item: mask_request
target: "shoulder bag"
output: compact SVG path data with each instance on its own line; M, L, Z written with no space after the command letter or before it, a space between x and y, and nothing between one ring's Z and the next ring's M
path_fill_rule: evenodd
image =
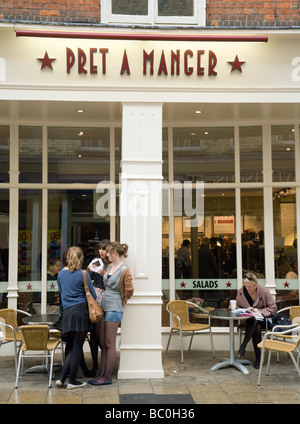
M84 286L89 312L89 318L92 323L95 324L100 321L103 315L103 308L96 301L91 294L88 286L86 272L84 269L83 271Z

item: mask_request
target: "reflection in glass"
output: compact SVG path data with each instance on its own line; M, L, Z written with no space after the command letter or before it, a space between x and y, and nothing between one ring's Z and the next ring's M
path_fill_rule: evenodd
M263 175L262 171L263 167L262 156L262 126L256 127L240 127L239 130L240 159L240 182L263 182Z
M280 188L278 189L273 189L273 211L274 233L274 245L275 271L277 298L280 308L292 305L298 304L299 295L298 290L298 271L297 248L296 217L296 190L293 188Z
M147 15L148 13L148 0L111 0L112 6L112 14L133 15Z
M235 190L206 190L204 201L204 221L197 227L189 227L189 217L175 217L175 273L178 284L176 294L180 299L200 298L205 301L204 306L219 308L228 306L228 298L235 295L235 283L230 280L236 278L236 250L235 227ZM181 266L184 260L185 267ZM188 262L188 252L190 257Z
M158 16L193 16L194 14L194 0L158 0Z
M6 307L7 307L7 301L6 296L8 281L8 268L9 246L8 242L9 228L9 190L0 190L0 309Z
M162 326L165 327L169 326L170 322L170 318L169 314L166 309L166 306L170 299L169 272L169 217L163 217L162 220L162 291L163 295L162 314Z
M235 182L234 169L234 131L233 127L224 127L212 128L175 128L173 134L174 175L174 181L201 181L215 183Z
M121 169L122 149L121 136L122 138L122 132L121 128L116 128L115 131L115 182L118 183L119 183L120 179Z
M48 256L47 261L48 267L47 304L49 309L53 310L57 300L58 290L55 280L57 280L57 276L56 272L60 263L63 267L63 254L71 245L77 245L81 247L84 253L83 267L86 267L89 261L98 255L98 244L101 239L109 239L110 235L109 217L100 217L97 213L97 202L101 195L92 190L49 190L48 203Z
M48 127L48 183L97 183L105 180L110 181L110 145L109 128L100 128Z
M0 182L5 183L9 182L9 150L10 146L9 133L9 126L4 126L0 125Z
M250 271L256 275L258 279L263 279L265 275L264 252L264 220L263 197L263 192L261 188L257 190L241 190L241 218L242 240L242 253L243 275L246 271Z
M35 183L42 183L42 127L35 127L19 126L19 172L20 170L19 178L19 182L22 183L28 182Z
M41 190L20 190L19 195L19 229L18 252L18 282L27 282L24 284L19 284L19 290L23 293L19 301L22 299L23 303L27 305L29 312L33 313L40 311L41 293L41 245L42 229L41 225L42 219L42 194ZM34 309L36 304L37 310Z
M163 168L162 172L163 174L163 178L167 181L171 181L169 180L168 169L168 132L167 128L163 128L163 132L162 133L163 137L162 141L163 145L162 150L162 157L163 163L162 168Z
M272 158L273 180L274 182L289 181L295 181L295 155L294 132L294 126L290 125L280 126L271 126L272 142Z

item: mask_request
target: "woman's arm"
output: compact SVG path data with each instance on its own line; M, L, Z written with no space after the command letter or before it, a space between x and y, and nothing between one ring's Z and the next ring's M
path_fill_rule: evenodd
M129 268L126 268L123 272L121 276L121 292L122 302L125 303L131 298L134 292L134 288L132 282L132 276L131 276Z

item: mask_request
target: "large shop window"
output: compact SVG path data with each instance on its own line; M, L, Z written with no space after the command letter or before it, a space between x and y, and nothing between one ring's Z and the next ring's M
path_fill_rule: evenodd
M235 295L235 291L237 287L236 272L236 228L235 205L235 190L205 190L204 199L204 220L198 227L190 226L190 218L184 215L174 217L175 271L175 299L186 299L199 298L203 300L205 307L214 308L227 307L229 298ZM169 255L168 248L168 237L166 233L168 220L163 221L163 273L167 277L166 259ZM163 293L167 299L170 293L166 289Z
M222 183L235 181L234 150L234 127L198 128L175 128L173 132L174 179L174 181L178 181L182 182L187 181L203 181L206 183Z
M19 223L18 246L18 278L19 296L18 300L20 309L32 311L35 305L39 305L41 301L41 293L42 289L41 276L42 252L42 228L41 224L42 220L42 194L41 190L19 190Z
M272 172L274 182L284 182L295 181L295 145L294 136L295 132L293 125L277 125L271 127L272 143L272 166L273 174Z
M65 254L69 246L77 245L82 248L84 255L83 267L85 268L91 259L95 258L98 254L98 244L101 239L109 239L110 235L110 228L109 217L101 217L96 213L99 196L94 190L49 190L48 201L48 234L47 259L48 263L47 278L47 310L52 311L57 308L58 300L57 273L61 267L65 266Z
M273 189L273 212L274 234L275 280L276 284L277 300L280 307L284 307L299 304L298 262L297 249L296 216L296 190L284 187L282 188Z
M9 237L9 194L8 190L0 190L0 309L6 307L6 297L8 282L8 269L9 247L9 243L8 245Z
M241 192L241 218L242 240L242 262L243 274L249 271L253 273L257 276L259 284L265 285L265 265L264 242L264 220L263 197L263 189L243 189Z
M19 129L19 183L27 183L25 182L33 183L42 183L42 168L43 164L42 151L42 128L40 127L21 126Z
M262 182L263 180L263 161L262 148L263 144L262 139L262 126L256 126L258 127L252 126L254 127L240 127L239 130L240 170L240 181L249 183Z
M10 139L9 126L1 125L0 125L0 165L1 163L0 170L0 181L1 183L5 183L9 182L9 159Z
M110 143L109 128L93 128L71 127L48 127L48 183L97 183L104 180L109 181L110 177Z

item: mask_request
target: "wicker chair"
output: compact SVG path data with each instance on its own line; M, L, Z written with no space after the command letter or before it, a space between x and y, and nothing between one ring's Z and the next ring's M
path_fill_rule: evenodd
M292 322L298 318L300 317L300 306L291 306L278 310L278 312L276 313L288 311L289 318Z
M0 309L0 328L2 335L0 338L0 347L5 344L13 342L14 344L15 366L15 370L17 371L18 347L20 348L22 342L21 333L18 327L18 313L29 316L30 314L22 310L10 308L5 309Z
M23 360L26 356L29 357L40 357L46 359L46 367L49 374L49 384L48 382L49 389L52 385L52 375L53 369L54 353L56 348L61 341L58 339L49 339L49 329L48 325L26 325L20 327L23 343L21 347L19 355L17 372L15 384L15 388L19 387L18 386L18 382L20 370L21 362L22 360L22 369L23 367ZM48 361L49 357L51 359L50 366L49 370Z
M293 324L288 326L284 326L286 330L279 333L275 331L277 327L283 328L279 326L274 327L273 331L267 332L264 336L262 342L258 343L258 347L262 349L261 359L257 385L260 385L261 376L262 368L264 361L264 355L266 350L269 351L266 373L267 376L269 372L271 354L272 350L278 353L285 353L289 355L293 362L300 377L299 358L300 330L300 324ZM295 357L297 357L297 362L295 358Z
M181 363L184 363L183 348L183 335L191 335L191 338L188 351L191 349L192 342L195 332L206 330L209 330L210 334L211 346L212 353L214 358L214 348L211 329L210 317L205 310L199 307L199 308L207 317L208 323L201 324L195 323L191 323L189 320L189 316L188 305L190 304L195 308L195 304L191 302L180 300L176 300L169 302L166 308L172 317L174 324L171 329L166 349L166 354L167 354L171 338L173 332L180 332L181 359Z

